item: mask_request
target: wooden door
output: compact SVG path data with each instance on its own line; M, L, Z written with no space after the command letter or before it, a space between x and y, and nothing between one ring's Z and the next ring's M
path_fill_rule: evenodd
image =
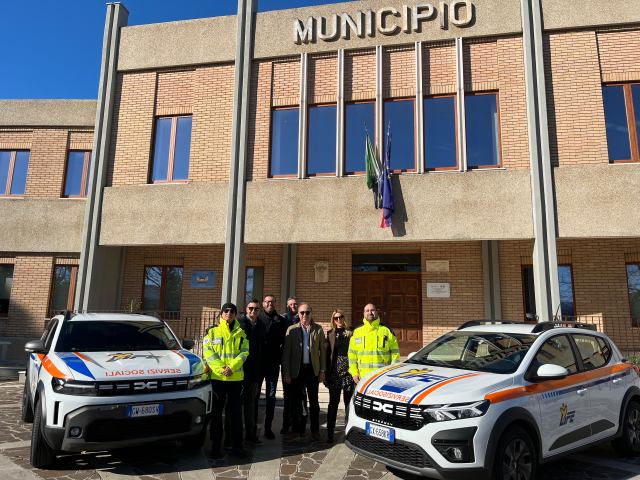
M354 328L362 324L364 315L364 307L370 303L375 304L379 311L381 320L384 324L383 307L385 300L385 275L376 273L354 273L352 280L352 313L351 326Z

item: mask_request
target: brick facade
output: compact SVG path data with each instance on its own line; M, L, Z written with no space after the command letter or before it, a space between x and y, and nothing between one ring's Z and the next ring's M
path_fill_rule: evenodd
M375 100L376 94L376 58L374 49L364 49L345 52L344 92L345 101L370 100L371 99Z
M382 80L383 98L392 98L415 97L416 93L416 73L415 50L412 45L411 47L389 47L383 49L382 62Z

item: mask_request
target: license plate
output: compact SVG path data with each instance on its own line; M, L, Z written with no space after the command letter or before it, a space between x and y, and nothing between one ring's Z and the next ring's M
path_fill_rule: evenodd
M129 418L135 417L154 416L163 415L163 404L150 404L148 405L127 406L127 413L126 417Z
M395 438L394 429L382 427L374 424L366 423L366 434L373 437L377 438L393 443Z

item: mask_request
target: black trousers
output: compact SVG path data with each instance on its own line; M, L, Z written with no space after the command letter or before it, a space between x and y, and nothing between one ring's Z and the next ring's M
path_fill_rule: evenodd
M313 368L310 363L308 366L301 365L299 374L296 378L292 378L291 385L291 409L292 427L293 431L300 433L304 433L304 426L300 420L302 416L303 404L303 388L305 386L309 404L309 412L311 428L311 433L319 432L319 417L320 409L318 397L318 376L314 374Z
M292 416L291 402L292 404L292 384L287 384L283 382L284 405L283 414L283 427L286 431L292 426L298 425L298 422L303 425L301 434L304 432L304 425L306 425L308 410L308 404L306 391L306 387L302 383L302 403L301 407L302 417L294 419Z
M223 424L222 415L228 402L229 406L227 413L230 417L227 424L228 426L227 433L232 440L232 444L234 448L242 448L242 418L243 396L243 381L228 381L212 380L211 383L213 389L214 399L210 432L210 436L212 443L212 451L220 450L223 434Z
M333 388L329 389L330 399L328 410L327 429L334 429L335 427L341 393L343 393L343 399L345 407L345 426L347 422L349 414L349 403L353 394L353 389L342 388Z

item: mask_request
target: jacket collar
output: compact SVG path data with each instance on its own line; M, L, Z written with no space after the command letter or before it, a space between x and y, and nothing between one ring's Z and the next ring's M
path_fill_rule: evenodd
M367 319L363 319L363 326L364 324L366 330L368 331L372 329L374 329L378 327L380 323L380 319L378 316L373 322L369 322Z

